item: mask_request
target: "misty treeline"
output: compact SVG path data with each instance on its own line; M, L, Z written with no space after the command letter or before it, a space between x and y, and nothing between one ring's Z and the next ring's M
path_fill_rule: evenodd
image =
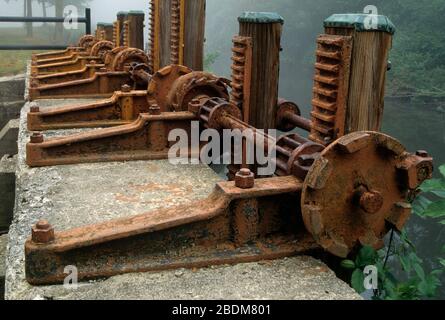
M55 16L58 17L63 17L64 11L65 6L70 5L74 5L78 8L85 8L92 0L3 0L8 3L13 2L23 2L23 16L29 17L33 17L33 8L36 2L41 9L42 17L47 17L48 10L54 6ZM58 41L62 41L63 37L63 26L57 23L54 29L54 40ZM33 31L34 31L32 23L25 23L27 37L33 37ZM36 15L41 16L40 12Z
M323 20L335 13L363 13L364 8L371 4L377 7L378 13L388 16L396 26L397 30L394 39L391 55L392 69L388 76L387 96L406 98L445 98L445 39L444 32L445 0L439 0L303 0L226 0L222 1L208 0L207 47L208 54L216 52L220 55L213 67L214 72L229 74L231 37L238 32L237 17L242 11L275 11L282 15L285 20L282 44L280 87L283 95L305 104L310 103L316 37L323 32Z

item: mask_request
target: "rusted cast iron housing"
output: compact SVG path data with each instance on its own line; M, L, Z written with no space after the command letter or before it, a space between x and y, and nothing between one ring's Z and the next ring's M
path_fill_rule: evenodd
M71 60L77 55L88 55L92 47L98 40L94 36L90 35L85 35L80 38L77 47L68 47L67 49L60 51L54 51L42 53L34 54L32 56L32 61L38 63L42 61L47 62L53 61L58 59L65 60Z
M127 41L117 42L115 38L115 34L121 31L122 25L119 15L117 23L113 24L98 23L95 36L89 35L81 38L79 42L79 46L81 50L73 50L74 48L69 48L65 51L55 52L33 55L31 72L33 76L55 73L70 72L84 68L88 62L93 60L99 63L103 63L103 55L106 51L110 51L115 47L129 47L144 50L143 40L143 23L144 17L142 12L135 12L127 13L125 23L127 26Z
M148 81L147 90L129 91L130 87L123 88L129 92L118 91L109 99L92 103L64 107L46 111L34 109L28 113L28 129L32 131L40 131L61 128L106 127L129 123L137 119L140 113L148 113L152 105L157 105L162 112L187 111L189 103L197 94L224 98L228 96L228 91L224 80L205 72L193 72L187 67L174 65L163 68L152 76L137 64L129 71L132 79L137 82L144 83L144 79Z
M209 199L190 205L156 211L132 217L55 233L55 239L46 243L37 243L29 239L26 244L26 275L29 282L35 285L59 283L67 276L63 273L65 265L77 265L79 280L83 280L131 272L156 271L167 269L201 267L212 265L239 263L281 258L298 254L309 254L318 247L309 234L305 231L295 202L302 188L302 182L292 177L277 178L258 180L253 188L243 189L236 187L234 182L223 182L218 184Z
M121 86L125 84L134 85L129 73L129 66L133 63L141 63L148 64L148 57L142 50L133 48L117 48L107 53L105 59L106 63L101 65L96 65L93 61L82 70L60 74L45 76L31 80L29 91L30 100L58 98L62 97L64 98L87 97L109 97L116 91L120 90ZM62 83L56 82L60 77L67 79L75 78L80 80L75 80L67 81ZM40 84L41 80L43 82L50 82L50 84Z

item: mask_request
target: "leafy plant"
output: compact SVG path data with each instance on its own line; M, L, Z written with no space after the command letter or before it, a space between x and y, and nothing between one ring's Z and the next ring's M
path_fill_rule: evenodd
M414 213L423 218L431 218L440 219L439 223L445 225L445 165L442 165L439 169L440 173L442 177L441 178L429 180L424 182L420 189L424 194L424 195L419 196L417 200L413 204L413 209Z
M365 292L364 283L365 278L364 269L368 266L375 266L378 271L378 289L374 291L374 299L397 300L408 300L431 299L436 297L439 289L442 285L439 276L442 274L445 267L445 259L438 259L439 265L443 268L434 270L428 273L423 266L425 262L417 255L415 247L408 237L405 230L399 235L393 232L390 239L389 248L378 252L371 247L363 247L354 260L345 260L341 263L342 267L351 271L351 285L357 292L361 294ZM425 219L429 218L440 219L439 223L445 224L445 164L438 168L442 177L426 181L419 189L424 193L418 197L413 204L413 210L415 214ZM398 277L395 275L394 268L395 264L399 265L404 274ZM392 263L392 269L388 263L390 258ZM445 254L445 245L443 250Z
M387 264L388 258L387 253L384 249L378 252L371 247L366 246L362 248L354 261L350 260L346 260L341 263L343 267L352 271L351 280L352 287L360 294L364 293L366 290L364 286L365 276L364 269L368 266L375 266L378 271L378 289L373 292L373 299L378 300L415 300L435 298L441 285L439 277L443 270L437 270L427 273L422 265L424 260L419 258L411 244L402 238L407 236L403 233L398 239L400 243L389 252L389 257L395 257L405 274L403 277L398 278Z

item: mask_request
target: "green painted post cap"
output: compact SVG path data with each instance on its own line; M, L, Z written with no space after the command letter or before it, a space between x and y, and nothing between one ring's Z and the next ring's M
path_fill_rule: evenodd
M240 17L239 15L238 21L242 23L257 23L261 24L261 23L265 24L272 23L279 23L283 24L284 22L284 18L280 15L278 13L270 12L244 12Z
M114 26L113 23L103 23L103 26L106 27L113 27Z
M358 32L373 31L379 31L386 32L393 35L397 31L395 26L388 17L381 15L357 14L335 14L327 18L324 22L324 27L341 28L346 28L344 27L353 28ZM371 18L370 23L365 19ZM376 20L373 26L371 23Z
M142 11L138 10L132 10L128 12L128 15L144 15L146 14Z
M126 11L121 11L117 13L117 16L124 16L128 15L128 12Z
M101 27L105 26L105 23L103 22L98 22L97 25L99 27Z

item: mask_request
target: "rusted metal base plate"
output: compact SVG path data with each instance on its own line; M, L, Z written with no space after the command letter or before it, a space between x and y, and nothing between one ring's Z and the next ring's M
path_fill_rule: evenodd
M63 283L65 277L64 268L69 265L74 265L78 267L79 277L81 281L134 272L155 272L185 268L190 269L221 265L227 265L276 259L319 252L320 248L307 233L306 236L298 239L294 237L273 238L236 248L230 243L221 243L217 247L197 246L190 248L176 250L172 248L167 251L157 255L152 254L152 242L146 240L143 236L129 239L115 243L111 242L80 253L75 250L68 253L58 255L51 259L40 260L36 256L34 262L39 262L40 268L50 270L42 265L51 266L51 274L28 273L28 280L35 285L41 285L59 283Z

